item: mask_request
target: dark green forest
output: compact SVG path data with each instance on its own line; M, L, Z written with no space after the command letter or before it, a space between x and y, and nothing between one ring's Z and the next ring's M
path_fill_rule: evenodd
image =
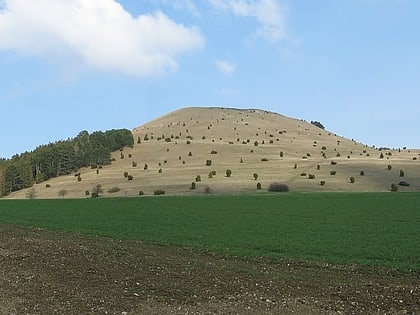
M39 146L33 151L15 155L10 159L0 159L0 196L4 196L14 191L30 187L35 183L39 183L54 177L70 174L82 167L95 167L103 165L107 165L111 163L111 152L122 149L126 146L133 146L134 140L131 132L125 129L103 131L97 131L90 134L86 131L82 131L74 138L55 142Z

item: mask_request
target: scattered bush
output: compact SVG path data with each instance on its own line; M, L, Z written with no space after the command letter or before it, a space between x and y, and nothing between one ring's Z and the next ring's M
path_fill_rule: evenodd
M86 190L85 193L86 196L89 196L90 195L90 191L88 190Z
M257 190L261 190L262 188L262 187L261 183L257 183Z
M195 181L197 182L201 182L201 176L199 175L197 175Z
M50 184L46 184L46 188L50 188L52 186Z
M379 158L382 159L384 158L384 155L381 151Z
M323 186L327 183L326 182L325 180L321 180L320 183L321 186Z
M360 175L363 176L365 175L365 173L363 169L361 172L360 170Z
M336 171L335 170L331 170L333 171L330 171L330 175L336 175Z
M210 154L217 154L218 152L214 150L212 150Z
M144 170L148 170L148 164L145 164L144 166Z
M320 170L320 165L318 163L317 168L317 170Z
M132 164L133 167L137 167L137 162L133 161Z
M124 159L124 155L121 151L120 156L121 157L119 158Z
M280 153L280 157L283 158L284 154L284 152L282 150Z
M77 179L79 183L82 179L80 174L79 174Z
M254 141L254 146L258 146L258 141Z
M229 169L227 169L226 172L226 177L231 177L232 173L233 172Z
M206 160L206 166L211 166L212 164L212 160Z
M268 191L273 192L289 192L289 188L286 184L275 182L276 183L271 183L268 188Z
M126 170L124 173L124 178L127 178L129 174Z
M206 186L204 189L204 192L208 194L210 194L212 192L210 187Z
M351 184L355 183L355 177L351 176L353 177L350 177L349 181L350 179L350 183L353 183Z
M403 177L405 176L405 174L403 170L400 170L400 175L398 176Z
M404 181L400 181L399 184L399 186L402 186L407 187L411 185L407 182L405 181Z
M196 184L197 183L193 182L192 181L190 189L192 190L196 189Z
M394 183L392 183L391 186L391 191L393 192L397 192L398 190L398 186Z
M259 176L257 173L254 173L253 176L254 180L257 180Z
M68 193L69 192L65 189L62 189L58 191L58 196L64 198Z
M315 179L315 175L313 174L309 174L308 177L308 179Z
M392 165L389 164L387 167L388 170L391 170L392 169Z
M164 195L165 194L165 190L162 189L158 189L154 191L154 195Z
M160 175L163 171L161 167L158 171L159 174L160 172Z
M143 196L144 194L144 193L141 189L139 192L139 196Z
M337 162L332 160L331 163L331 165L337 165Z
M132 181L133 179L133 175L128 175L127 178L127 180Z
M261 161L265 162L269 160L266 158L261 158Z
M120 188L117 186L115 186L111 188L108 190L108 193L115 193L120 191Z
M304 172L299 175L303 177L307 175L308 174Z
M132 158L132 154L130 152L128 155L129 158Z

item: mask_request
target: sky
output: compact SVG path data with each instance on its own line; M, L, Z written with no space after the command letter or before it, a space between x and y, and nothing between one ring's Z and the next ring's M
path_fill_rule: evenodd
M132 129L177 109L195 106L211 106L264 109L299 119L320 121L330 132L374 146L420 148L420 1L416 0L98 0L0 0L0 157L9 158L15 154L33 150L39 145L74 137L82 130L92 131L122 128Z

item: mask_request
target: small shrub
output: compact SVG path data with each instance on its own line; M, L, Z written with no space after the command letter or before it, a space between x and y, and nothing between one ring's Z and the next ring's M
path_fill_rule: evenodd
M405 174L403 170L400 170L400 175L398 176L403 177L405 176Z
M206 160L206 166L211 166L212 164L212 160Z
M284 152L282 150L280 153L280 157L283 158L284 154Z
M331 170L333 171L330 171L330 175L336 175L336 171L335 170Z
M210 154L217 154L218 152L214 150L212 150Z
M50 188L52 186L50 184L46 184L46 188Z
M189 158L190 157L192 156L192 152L190 151L188 154Z
M199 175L197 175L195 181L197 182L201 182L201 176Z
M164 195L165 194L165 190L162 189L158 189L154 191L154 195Z
M392 183L391 186L391 191L393 192L397 192L398 190L398 186L394 183Z
M68 193L69 192L65 189L62 189L58 192L58 196L62 197L63 199Z
M407 187L411 185L407 182L405 181L404 181L400 181L399 184L399 186L402 186Z
M108 190L108 193L115 193L120 191L120 188L117 186L115 186L111 188Z
M132 154L131 153L127 155L129 156L127 157L132 158Z
M232 173L233 172L229 169L227 169L226 172L226 177L231 177Z
M364 170L360 171L360 176L364 176L365 174Z
M317 170L320 170L320 165L318 163L317 168Z
M124 159L124 155L121 151L120 158L123 159Z
M86 196L89 196L90 195L90 191L88 190L86 190L85 193Z
M163 171L161 167L158 171L159 174L160 172L160 175Z
M127 178L129 174L126 170L124 173L124 178Z
M381 151L379 158L382 159L384 158L384 155Z
M351 184L355 183L355 177L351 176L353 177L350 177L349 181L350 179L350 183L353 183Z
M132 181L133 179L133 175L128 175L127 180Z
M315 179L315 175L313 174L309 174L308 177L308 179Z
M81 181L82 179L80 175L81 174L79 174L77 179L79 183Z
M257 187L256 185L257 189L257 190L261 190L262 188L262 187L261 183L257 183Z
M144 170L148 170L148 164L145 164L144 166Z
M387 167L388 170L391 170L392 169L392 165L389 164Z
M275 182L276 183L271 183L268 188L268 191L273 192L289 192L289 188L286 184Z
M294 169L297 169L297 164L294 164Z
M335 161L331 161L331 165L337 165L337 162Z
M257 173L254 173L253 176L254 180L257 180L258 178L259 177Z
M99 197L98 193L94 192L91 194L91 198L98 198Z
M308 174L304 172L299 175L303 177L307 175Z
M139 196L143 196L144 194L144 193L141 189L139 192Z
M326 182L325 180L321 180L320 183L321 186L323 186L327 183Z
M204 192L208 194L210 194L212 192L210 187L206 186L204 189Z
M266 158L261 158L261 161L266 162L269 160Z
M137 167L137 162L133 161L132 164L133 167Z
M196 184L197 183L193 182L192 181L190 189L192 190L196 189Z
M258 146L258 141L254 141L254 146Z

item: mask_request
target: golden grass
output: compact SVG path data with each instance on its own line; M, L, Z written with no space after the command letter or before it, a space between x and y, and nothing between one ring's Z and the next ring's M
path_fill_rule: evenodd
M126 148L121 152L114 152L112 156L115 160L112 164L99 170L87 168L80 170L82 181L78 182L76 177L72 175L59 177L34 186L37 198L58 198L58 192L64 188L67 192L66 198L84 198L86 190L92 190L93 186L101 184L105 196L136 196L141 189L146 195L151 195L155 189L163 189L168 194L193 194L204 193L206 186L216 193L238 193L257 192L256 186L259 181L264 191L272 181L285 182L292 191L386 191L390 189L391 184L404 180L410 183L410 187L400 187L400 191L418 191L420 187L420 150L379 150L336 135L304 121L261 110L243 110L219 108L186 108L171 113L148 123L133 130L135 144L133 148ZM10 194L9 198L25 198L26 190ZM196 190L189 189L199 174L202 180L196 183ZM133 176L132 182L124 178L124 171ZM113 187L119 187L120 191L116 193L106 192ZM232 177L226 177L225 173L228 168L232 171ZM208 177L209 172L214 170L217 174L212 178ZM212 160L212 166L204 165L208 159ZM405 178L399 177L400 170L404 170ZM349 180L351 176L355 177L355 183L351 184ZM330 170L336 170L336 176L330 175ZM253 178L253 173L258 173L258 181ZM315 175L315 179L308 179L309 174ZM319 185L322 179L326 182L324 186ZM363 177L359 174L362 170L366 173ZM144 164L148 164L148 170L144 170ZM392 170L387 169L388 164L392 165ZM336 161L337 165L331 165L331 161ZM379 158L381 151L385 158ZM133 168L133 162L137 162L137 166ZM52 187L46 189L46 183ZM147 133L149 140L144 140ZM136 143L139 136L141 143ZM280 157L281 150L285 156ZM210 154L214 150L218 154ZM164 140L170 138L170 143Z

